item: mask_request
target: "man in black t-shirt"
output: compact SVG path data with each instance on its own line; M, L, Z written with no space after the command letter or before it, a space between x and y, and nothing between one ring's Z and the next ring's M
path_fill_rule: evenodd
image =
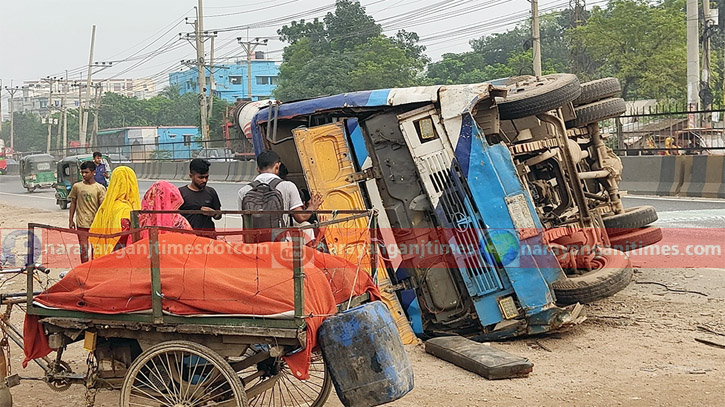
M221 210L221 204L217 192L211 187L207 186L210 163L206 160L199 158L190 161L190 184L180 187L179 189L184 201L179 210L202 210L204 214L182 215L187 219L194 230L208 231L212 232L216 229L212 219L221 220L221 214L214 215L214 211Z

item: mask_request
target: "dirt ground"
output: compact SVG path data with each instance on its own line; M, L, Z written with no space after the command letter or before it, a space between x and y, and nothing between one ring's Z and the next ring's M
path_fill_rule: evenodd
M535 367L529 378L489 381L425 353L422 346L408 348L415 375L415 390L390 406L551 406L574 405L601 406L674 406L689 405L712 406L722 405L725 386L725 350L697 342L698 338L725 344L725 269L645 269L636 264L635 283L613 297L586 306L588 320L566 332L494 343L494 347L530 359ZM77 386L58 394L42 382L25 381L12 389L15 406L79 406L84 404L84 388ZM61 226L67 223L66 214L23 209L0 203L0 228L20 228L30 221ZM14 346L11 355L13 372L26 376L38 376L41 370L32 364L26 369L21 369L22 351ZM71 349L67 355L75 371L84 371L85 357L81 349ZM100 392L96 406L117 406L118 392ZM4 292L24 291L23 281L5 281L0 289ZM673 288L700 292L705 295L669 291L660 286L642 282L658 282ZM326 406L342 405L333 394ZM13 321L21 323L20 314ZM703 327L723 335L706 331Z

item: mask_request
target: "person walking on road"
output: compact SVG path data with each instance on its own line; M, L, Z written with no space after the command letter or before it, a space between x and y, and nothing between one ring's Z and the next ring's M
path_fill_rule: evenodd
M71 202L69 213L69 229L76 229L81 232L78 236L81 262L85 264L89 259L88 233L96 214L104 200L106 192L105 187L94 180L96 167L95 163L91 161L87 161L82 163L80 167L83 181L74 183L69 194Z
M189 170L190 184L178 188L183 198L183 203L178 210L199 210L203 212L202 214L183 215L188 221L192 228L196 230L209 233L201 233L214 236L215 227L214 220L221 220L221 214L215 214L215 211L221 210L221 203L218 195L215 189L207 185L209 178L209 169L211 165L207 160L200 158L194 158L189 165Z
M238 192L238 201L240 210L269 211L303 211L303 203L296 185L290 181L283 180L279 175L282 164L280 157L276 152L269 150L263 150L257 157L258 170L259 174L253 182L241 188ZM258 242L275 240L281 232L280 228L291 226L288 214L277 214L271 213L267 215L253 215L251 228L260 230L253 240ZM317 210L322 203L321 195L315 193L306 209L312 211ZM311 214L294 213L293 218L300 223L310 220Z
M107 188L108 186L107 180L109 177L109 175L106 164L103 162L103 158L101 152L93 152L93 161L96 165L96 169L94 177L95 181L100 184Z

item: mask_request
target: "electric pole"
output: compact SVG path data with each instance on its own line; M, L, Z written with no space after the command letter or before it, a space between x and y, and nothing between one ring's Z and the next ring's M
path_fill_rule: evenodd
M712 19L710 7L710 0L703 0L702 2L704 19L702 35L702 63L701 86L700 95L701 105L703 110L710 110L712 106L713 96L710 86L711 72L710 68L711 62L711 58L710 37L714 32L717 22ZM705 114L703 118L704 123L702 127L710 127L711 123L711 114Z
M214 75L214 41L215 37L211 35L210 44L210 51L209 68L210 76L209 74L210 81L209 86L210 90L208 106L208 117L212 117L215 84Z
M49 85L48 110L47 119L48 129L46 147L46 153L50 154L51 143L52 133L52 123L53 101L53 94L54 86L58 78L48 76L41 80L48 83Z
M5 90L10 94L10 98L9 102L10 106L10 146L14 151L14 96L16 92L21 89L18 86L12 87L12 81L10 89L5 85Z
M92 27L92 31L88 67L88 71L86 81L86 90L85 99L88 107L90 103L90 94L91 80L93 64L93 58L95 38L96 27L94 24ZM79 137L80 147L85 150L87 129L88 119L88 109L85 109L83 116L82 125L79 121L79 127L82 126L82 130L80 132L80 139Z
M699 110L698 102L699 100L699 78L700 74L699 59L699 45L698 40L699 36L698 23L698 0L687 0L687 12L686 16L687 20L687 95L688 111L695 111ZM697 127L696 115L691 113L688 117L688 128Z
M95 89L94 110L93 108L94 113L93 130L92 129L91 139L90 143L92 148L96 148L98 145L98 141L97 137L99 128L98 127L98 119L99 111L101 103L102 89L102 83L98 83L94 85Z
M63 155L65 158L68 146L67 137L67 108L63 107L63 141L62 145L63 151ZM68 73L66 69L65 81L64 92L64 97L68 90Z
M59 120L56 136L56 150L60 151L62 144L61 134L62 130L62 126L64 118L65 106L65 94L67 91L67 70L65 79L60 80L62 86L60 91L61 93L61 103L60 110L61 114Z
M252 56L257 46L266 45L269 40L265 39L260 43L260 38L256 38L253 42L251 41L243 42L240 36L237 39L239 43L242 47L246 53L247 59L247 84L248 98L251 102L252 98L252 71L251 64Z
M538 7L538 0L530 0L531 4L532 22L532 32L533 54L533 68L535 77L540 77L542 73L541 70L541 57L540 34L539 24Z
M195 63L197 71L197 81L199 88L199 97L201 125L202 140L209 140L209 134L207 121L210 109L207 101L206 72L205 55L204 42L206 38L213 38L217 33L215 32L211 34L203 31L203 9L202 0L198 0L197 15L197 20L192 23L194 30L193 34L187 33L184 38L180 32L179 37L185 39L191 43L192 36L195 42L191 44L196 48L196 59ZM214 80L210 77L210 82Z

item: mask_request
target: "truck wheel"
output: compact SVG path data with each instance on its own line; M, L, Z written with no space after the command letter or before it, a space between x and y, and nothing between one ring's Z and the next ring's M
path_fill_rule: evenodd
M632 230L646 226L656 221L658 218L655 208L651 206L636 206L638 207L626 208L624 213L620 214L607 215L603 216L603 222L609 236L611 237L631 232Z
M573 101L574 106L578 106L594 102L603 99L618 96L621 91L621 86L619 80L615 78L609 77L588 82L581 84L581 95Z
M508 85L508 93L505 99L496 98L499 106L499 112L501 120L511 120L543 113L559 107L576 99L581 93L581 88L577 77L572 74L553 74L544 76L539 79L533 76L512 78L519 80Z
M610 238L610 247L625 252L638 249L657 243L663 239L663 233L661 228L650 226L635 229L630 232L618 235Z
M620 98L611 98L580 106L575 108L576 118L566 122L566 128L574 128L586 126L586 125L610 118L617 117L626 112L626 104L624 100Z
M623 252L613 249L602 249L601 253L593 260L597 267L593 270L580 275L570 275L565 279L557 281L552 284L558 304L588 303L608 297L626 288L632 280L633 274L629 259Z

